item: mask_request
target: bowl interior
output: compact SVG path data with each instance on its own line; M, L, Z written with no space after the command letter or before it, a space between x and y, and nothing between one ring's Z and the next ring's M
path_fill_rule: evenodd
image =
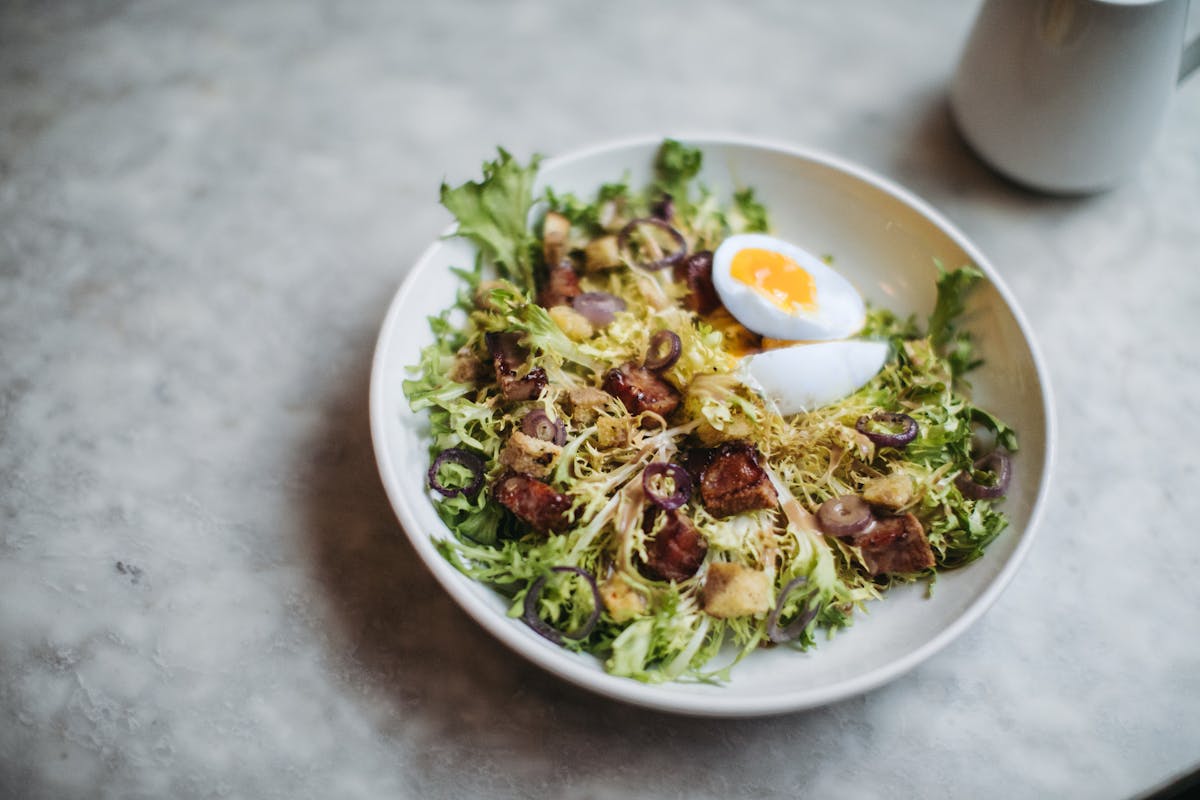
M428 460L425 419L410 412L400 384L431 337L425 317L451 304L459 284L448 268L473 264L474 249L459 239L439 240L422 255L393 301L380 335L372 377L371 416L376 453L385 487L408 536L437 579L476 620L513 649L562 677L608 696L660 709L707 715L742 715L776 713L819 705L860 692L893 678L938 650L982 613L1011 577L1030 541L1049 467L1051 422L1048 391L1035 346L1006 288L980 253L940 215L896 185L835 158L787 147L739 140L685 138L705 152L701 179L726 200L735 188L752 186L770 211L775 233L816 253L833 255L835 267L850 279L869 301L922 317L933 309L937 260L949 268L971 263L983 269L990 280L971 295L966 322L987 362L971 376L975 400L1014 426L1022 443L1005 506L1011 525L976 563L939 576L936 594L928 598L923 584L895 588L849 628L805 654L782 648L755 652L734 669L732 682L719 686L684 683L649 685L607 675L594 657L572 654L543 640L518 621L507 618L504 599L456 572L435 550L431 539L450 535L433 509L424 484ZM600 184L628 174L636 187L650 180L658 139L648 139L605 146L544 162L537 184L590 197Z

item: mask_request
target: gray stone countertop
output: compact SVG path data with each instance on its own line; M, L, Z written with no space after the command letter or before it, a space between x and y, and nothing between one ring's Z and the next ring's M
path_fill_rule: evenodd
M851 11L815 3L114 2L0 3L0 798L451 798L1132 797L1195 768L1200 759L1200 548L1196 431L1200 404L1200 78L1183 85L1152 156L1129 182L1101 196L1049 199L1012 186L979 164L956 135L945 108L945 87L978 3L866 0ZM876 691L813 711L764 719L700 720L649 712L598 698L551 678L492 640L433 581L406 541L379 484L369 438L366 395L372 348L387 303L415 258L449 220L436 202L438 183L472 178L498 143L520 155L554 154L619 136L680 131L730 132L794 142L839 154L895 179L936 205L991 257L1028 315L1053 377L1060 426L1054 490L1027 562L995 606L964 635L923 665Z

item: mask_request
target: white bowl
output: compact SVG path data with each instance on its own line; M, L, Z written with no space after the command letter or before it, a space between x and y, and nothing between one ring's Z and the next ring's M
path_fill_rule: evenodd
M435 549L433 540L451 535L435 513L424 483L429 460L425 418L410 411L400 383L432 338L425 318L451 304L459 281L447 267L473 265L473 248L460 239L439 239L423 253L394 298L381 330L373 365L370 412L375 452L387 494L415 549L444 588L481 625L515 651L562 678L609 697L661 710L708 716L766 715L814 707L866 691L894 678L937 652L983 614L1013 576L1032 540L1052 461L1053 417L1046 374L1027 323L993 267L965 237L931 207L894 183L839 159L795 147L727 137L677 137L704 151L701 179L726 199L733 189L752 185L770 212L776 234L817 253L834 254L837 267L872 301L903 313L929 314L935 298L935 258L950 268L970 263L982 268L990 282L971 294L967 322L987 363L971 375L975 399L1017 429L1022 447L1014 460L1014 476L1004 505L1011 525L977 562L940 576L932 599L923 584L895 587L848 628L804 654L785 648L756 651L734 668L731 681L720 686L680 682L652 685L606 674L597 659L560 649L507 615L504 599L455 570ZM629 174L635 187L649 181L660 137L607 144L542 162L535 193L548 185L587 197L601 184Z

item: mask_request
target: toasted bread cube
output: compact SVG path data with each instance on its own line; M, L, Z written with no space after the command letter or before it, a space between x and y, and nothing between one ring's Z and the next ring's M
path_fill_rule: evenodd
M717 429L705 418L701 416L694 434L705 446L713 447L724 442L750 439L754 438L756 433L753 423L740 411L734 411L733 419L726 422L721 429Z
M551 211L546 214L543 223L543 254L546 265L557 265L561 263L568 253L568 242L571 226L569 219L561 214Z
M570 388L567 393L567 397L570 408L570 414L572 421L584 425L590 425L599 417L601 409L608 405L610 397L607 393L593 386L583 386Z
M771 609L771 582L766 572L735 563L714 562L709 565L702 594L703 610L711 616L719 618L730 618L763 615Z
M600 593L605 609L615 622L622 623L642 614L647 610L647 600L644 594L632 586L618 574L611 577L600 586Z
M455 382L467 384L473 384L488 377L489 369L469 348L463 347L456 352L448 374L449 379Z
M517 429L511 434L499 456L500 463L515 472L537 478L542 478L549 474L562 450L561 446L528 435Z
M584 251L585 259L584 270L591 272L621 265L622 262L618 246L617 237L613 235L607 235L591 241L586 246Z
M588 339L594 335L594 329L590 322L584 316L567 305L557 305L548 309L549 315L563 332L574 341L582 341Z
M618 418L605 416L601 416L596 419L597 433L597 444L604 449L616 447L622 447L628 444L631 424L629 418L622 417Z
M909 504L913 498L913 481L907 474L898 472L886 476L872 479L864 484L862 496L868 503L892 509L899 509Z

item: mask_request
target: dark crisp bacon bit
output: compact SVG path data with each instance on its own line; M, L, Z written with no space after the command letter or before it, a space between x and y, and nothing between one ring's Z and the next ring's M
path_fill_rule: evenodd
M681 401L680 395L673 385L652 371L632 362L628 362L619 368L611 370L606 374L602 389L619 399L630 413L635 415L648 411L667 417L677 408Z
M660 511L651 508L645 515L643 521L643 530L649 533L653 528L659 515L666 517L663 526L655 536L647 541L647 560L640 565L640 572L653 579L667 581L683 581L695 575L704 559L708 548L707 543L686 515L676 510Z
M497 381L505 400L528 400L536 398L548 382L545 371L539 367L532 369L524 376L518 376L518 371L524 364L530 353L520 345L520 334L510 332L486 334L486 343L493 360Z
M500 477L493 486L492 496L517 517L539 532L562 531L569 526L570 520L567 514L573 501L570 495L560 493L544 482L519 473L509 473Z
M713 255L712 251L699 251L690 255L675 266L673 272L675 279L686 283L690 293L682 301L688 309L703 315L711 313L721 306L721 302L714 285L712 275Z
M694 448L680 453L676 458L676 462L685 468L692 478L694 484L699 484L704 471L716 455L718 448Z
M865 562L872 575L895 573L915 573L931 568L935 565L935 558L921 523L912 513L901 516L881 518L865 533L852 540L852 544L860 548Z
M578 275L569 259L548 267L547 278L538 295L537 301L540 306L547 308L570 304L571 300L582 293Z
M715 516L724 517L747 511L772 507L778 504L777 495L766 474L759 464L759 454L757 448L745 442L728 442L714 450L707 464L702 469L700 477L701 497L706 509Z

